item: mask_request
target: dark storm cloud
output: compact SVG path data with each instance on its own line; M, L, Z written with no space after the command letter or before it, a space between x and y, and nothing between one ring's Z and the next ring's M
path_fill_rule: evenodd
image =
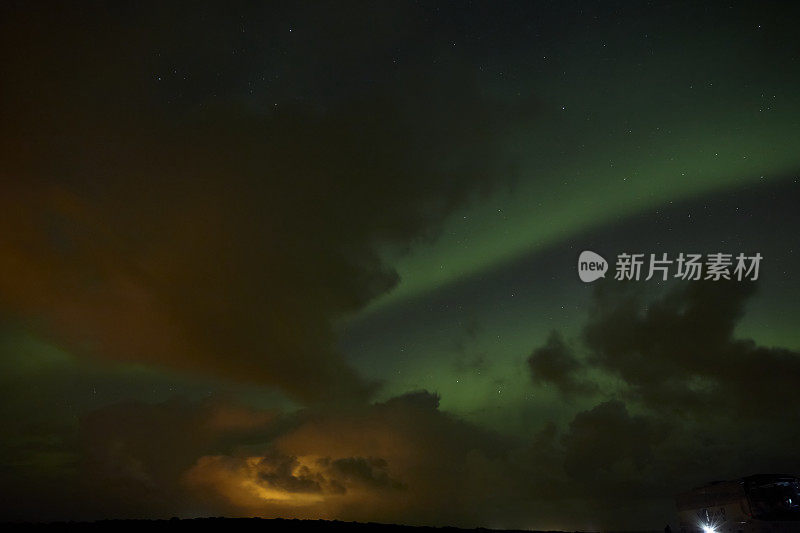
M800 353L785 349L764 347L735 335L736 325L746 311L746 303L755 291L755 284L734 282L699 282L677 285L660 297L649 297L633 285L607 281L597 287L593 309L576 350L582 351L581 361L554 335L527 360L539 382L551 383L576 402L594 400L598 404L579 413L561 431L554 426L540 436L538 450L531 462L550 461L563 467L545 474L553 486L573 491L597 509L598 519L610 509L620 510L633 501L639 501L629 518L651 511L671 512L670 496L692 486L715 479L735 478L757 472L800 470L793 444L800 435L793 421L798 415L796 382L800 381ZM570 389L568 384L584 379L587 370L601 377L593 396L580 389Z
M366 407L343 410L308 410L267 418L252 410L238 416L239 424L224 431L205 431L210 405L175 410L177 404L154 406L121 406L108 410L119 422L103 426L95 414L86 418L83 430L94 446L83 448L92 471L119 476L117 483L104 482L103 487L112 492L95 501L101 509L115 501L115 512L125 514L136 508L161 508L159 489L130 491L160 469L163 460L150 452L176 435L195 442L173 467L165 470L156 486L169 487L171 509L202 509L208 514L247 515L393 521L410 523L511 526L521 527L533 521L559 527L565 523L602 524L620 520L610 511L622 508L631 497L648 502L665 489L663 480L641 480L641 476L663 475L667 467L657 461L664 452L663 429L645 416L630 413L620 401L609 401L579 415L563 429L548 424L532 442L525 443L488 432L439 410L437 396L420 391ZM96 458L109 450L125 450L126 460L114 459L112 469ZM172 426L162 423L181 411L188 416ZM642 513L624 518L634 525ZM136 432L121 430L119 426L136 427Z
M745 311L745 304L755 291L755 284L731 282L700 282L680 286L654 302L644 301L633 293L616 294L600 289L596 302L596 312L585 328L584 335L593 366L622 377L633 396L650 409L700 414L721 413L764 419L796 413L796 384L800 378L800 353L784 349L759 346L751 340L735 338L735 326Z
M674 447L661 423L631 412L620 401L608 401L577 415L563 428L550 423L529 443L494 434L439 410L437 396L421 391L369 406L339 410L310 410L265 417L257 411L245 410L236 415L237 425L205 423L214 405L117 406L83 420L85 477L103 476L103 484L88 483L86 487L103 488L104 494L95 499L94 515L110 511L127 516L141 509L203 510L204 514L250 515L418 523L520 527L533 522L559 528L566 524L640 524L656 501L667 514L671 503L662 496L673 489L675 463L691 458L691 451ZM156 456L152 451L176 437L176 442L191 441L191 446L167 445L166 450L185 448L179 455ZM616 514L636 500L640 509L621 518ZM161 468L173 456L174 466ZM118 454L108 462L109 453Z
M90 12L5 7L8 16L3 29L3 61L6 77L16 83L2 86L6 112L2 124L3 194L0 203L0 303L3 311L76 351L107 359L136 361L192 372L273 385L306 402L334 396L364 399L375 386L362 380L335 348L330 322L354 312L397 283L397 276L377 255L378 246L407 247L417 239L432 237L443 215L489 185L501 129L524 120L518 112L480 95L454 55L446 68L429 66L385 73L394 83L371 86L369 92L331 93L313 100L281 98L272 106L267 88L260 104L220 91L202 95L203 82L175 87L177 67L160 75L166 57L177 63L188 53L177 34L193 38L212 13L162 13L159 20L117 12L116 8ZM231 81L266 70L252 64L277 58L249 47L248 61L240 60L248 41L226 42L212 23L196 54L206 53L208 64L198 67L206 77L215 67ZM304 59L333 60L334 50L305 41L297 49L297 78L305 78ZM374 62L376 50L353 47L344 52L351 67L362 56ZM346 69L320 84L303 85L310 91L332 86L350 72ZM379 18L373 31L354 24L355 32L376 31L399 20ZM327 27L319 11L304 31ZM284 28L273 46L289 50ZM153 39L141 41L142 27L153 29ZM184 15L191 19L190 29L180 30ZM413 28L415 17L399 13ZM175 35L165 29L174 21Z
M254 422L243 425L244 415L236 416L240 424L226 430L208 431L209 424L203 422L213 404L199 405L186 411L176 403L153 406L120 406L109 409L102 417L116 413L118 422L103 426L96 415L85 418L83 431L94 445L82 448L93 468L108 476L109 469L95 458L113 449L126 451L127 460L114 460L113 465L137 466L123 470L113 468L119 482L100 485L110 493L94 500L101 513L107 511L110 500L116 513L126 515L139 508L203 510L204 514L250 515L456 525L524 526L532 521L563 524L563 509L572 508L574 495L563 472L564 446L556 430L528 445L484 430L438 409L438 396L421 390L369 406L336 410L310 409L263 419L257 411L247 411ZM143 473L159 472L163 459L150 453L161 442L169 442L173 435L196 442L174 467L166 470L157 486L168 487L170 505L162 505L160 490L129 490L142 484ZM639 421L613 405L608 414L605 407L597 410L603 420L615 420L619 431L638 431ZM581 420L575 423L575 438L564 438L570 459L583 450L590 431ZM180 412L188 416L171 427L162 423ZM576 507L570 520L586 520L589 514ZM135 420L136 431L119 430Z
M370 487L379 488L403 488L402 484L392 478L386 473L387 461L379 458L350 457L333 460L325 458L320 461L323 466L330 467L334 474L346 480L352 480Z
M645 467L654 460L654 446L663 440L664 434L650 418L639 415L631 415L621 401L609 401L600 404L589 410L577 414L569 424L563 438L565 472L572 478L591 485L595 483L608 484L610 477L614 484L612 490L620 491L622 485L628 485L626 493L636 486L642 487L639 478ZM591 495L597 498L600 494Z
M592 392L596 389L595 384L578 376L583 365L575 356L570 348L557 331L552 331L545 345L534 350L527 360L534 384L553 383L566 397L575 394Z
M735 328L745 311L745 305L756 289L754 282L691 282L677 286L654 301L632 287L612 283L598 286L591 315L583 331L581 348L586 361L581 361L555 331L545 345L535 350L528 360L535 382L553 384L566 394L578 395L587 391L582 387L587 369L593 369L622 380L624 397L640 402L649 409L661 412L678 412L689 415L724 410L755 418L771 417L781 406L792 405L796 395L794 384L800 379L800 354L791 350L759 346L753 340L736 338Z
M93 519L113 516L122 517L172 516L174 510L191 509L194 501L181 484L181 475L202 455L227 451L253 439L265 440L281 424L277 412L251 409L229 402L219 400L189 401L176 399L158 404L130 401L92 410L74 421L63 414L62 410L74 411L67 405L57 410L50 405L40 405L41 413L31 412L51 421L48 425L39 420L27 421L32 425L19 434L13 430L4 434L8 446L2 451L5 463L0 482L0 490L5 497L2 519L20 520ZM30 415L17 414L23 427ZM31 427L38 430L39 439L32 439ZM24 444L24 449L14 450L10 444ZM60 387L56 383L51 394L57 395ZM66 381L74 378L68 374L61 378Z
M65 432L74 443L75 467L52 476L52 485L41 479L20 483L13 499L16 508L4 510L4 519L35 516L42 518L126 516L216 515L220 514L406 521L429 523L476 523L492 512L492 503L509 496L511 474L501 452L508 446L504 440L438 410L438 396L419 391L374 405L321 411L315 408L289 413L256 410L217 400L190 402L175 400L159 404L126 402L95 410L82 417L74 435ZM464 516L461 508L452 506L455 500L466 502L474 508ZM45 505L47 515L36 514L39 505Z

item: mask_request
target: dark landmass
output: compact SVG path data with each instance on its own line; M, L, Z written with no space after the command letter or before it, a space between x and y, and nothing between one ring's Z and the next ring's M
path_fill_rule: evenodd
M12 523L13 528L21 528L29 530L56 531L90 530L95 531L145 531L161 530L196 531L213 528L217 531L257 531L261 532L288 531L313 531L338 532L353 531L361 533L373 532L388 533L392 532L415 533L454 533L502 531L506 533L520 532L524 530L496 530L483 528L467 529L452 527L409 526L387 524L316 520L242 518L241 518L211 518L155 520L104 520L92 522ZM564 533L555 531L545 532L533 532L524 529L528 533Z

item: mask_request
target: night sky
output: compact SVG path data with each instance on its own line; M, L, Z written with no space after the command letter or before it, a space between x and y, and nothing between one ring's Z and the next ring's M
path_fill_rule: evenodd
M6 0L0 11L0 520L245 516L315 518L419 524L557 529L675 528L674 495L704 482L770 472L800 472L800 311L800 45L798 4L758 2L481 2L49 3ZM614 261L622 253L761 253L763 259L757 281L614 280ZM576 263L582 250L596 251L611 263L607 278L583 284Z

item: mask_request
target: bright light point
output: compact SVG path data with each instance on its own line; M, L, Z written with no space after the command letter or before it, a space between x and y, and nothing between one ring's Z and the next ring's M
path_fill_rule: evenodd
M702 528L704 533L717 533L715 528L711 526L705 525L703 525Z

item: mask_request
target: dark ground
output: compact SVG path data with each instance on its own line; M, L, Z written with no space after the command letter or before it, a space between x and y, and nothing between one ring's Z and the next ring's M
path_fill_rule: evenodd
M385 524L316 520L300 520L241 518L213 518L179 519L175 518L170 520L108 520L93 522L16 523L12 524L14 530L21 528L25 530L50 532L55 531L151 531L155 530L174 531L199 531L204 529L222 531L285 531L298 532L302 531L335 532L355 531L361 533L373 532L386 533L465 533L473 531L487 532L498 531L483 528L465 529L449 527L408 526ZM521 530L501 530L508 533Z

